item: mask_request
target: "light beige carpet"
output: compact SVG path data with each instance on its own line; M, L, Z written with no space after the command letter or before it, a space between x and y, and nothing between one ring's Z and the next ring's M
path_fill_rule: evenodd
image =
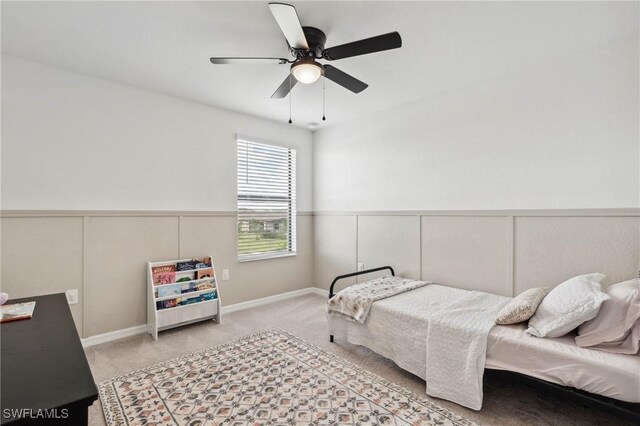
M329 343L324 308L327 299L319 296L308 295L261 307L237 312L224 316L222 325L209 321L160 333L159 339L155 341L147 334L116 342L87 348L86 352L95 380L99 382L194 352L200 351L251 334L273 328L283 329L368 370L478 424L491 425L615 425L630 424L598 411L553 396L504 379L485 380L483 409L478 412L441 400L433 399L425 395L425 381L401 369L390 361L364 348L352 345L338 339L334 344ZM89 409L90 425L105 425L99 400Z
M225 424L234 426L255 425L285 426L290 425L333 425L460 426L475 426L472 422L430 401L365 370L292 334L279 330L269 330L238 339L206 350L190 354L99 383L100 396L107 424L113 426L136 424L203 426L217 426Z

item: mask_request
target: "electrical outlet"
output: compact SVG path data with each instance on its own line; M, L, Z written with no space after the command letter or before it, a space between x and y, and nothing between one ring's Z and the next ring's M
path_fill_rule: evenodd
M228 269L224 269L222 272L222 277L223 281L229 280L229 271Z
M69 304L77 304L78 302L78 290L76 289L71 289L73 290L68 290L65 292L68 303Z
M363 271L364 269L364 263L358 263L357 266L357 271Z

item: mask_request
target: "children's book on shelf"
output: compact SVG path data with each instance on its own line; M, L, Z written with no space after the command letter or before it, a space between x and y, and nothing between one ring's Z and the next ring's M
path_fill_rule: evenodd
M195 283L194 286L196 291L207 290L205 289L215 288L215 278L211 278L211 279Z
M156 306L158 310L173 308L178 306L182 306L207 301L215 300L217 297L217 290L214 289L210 292L191 297L179 297L177 298L159 301L156 302Z
M192 281L191 281L181 285L180 290L181 294L188 293L195 291L196 291L196 283Z
M159 301L156 303L157 307L158 310L176 307L177 306L182 303L181 302L182 298L178 298L174 299L171 299L167 300Z
M168 286L160 286L157 290L157 297L161 297L159 298L176 295L180 295L181 291L180 287L176 286L170 286L166 285Z
M195 260L191 260L189 261L177 262L176 265L177 271L186 271L196 269L196 266L198 262Z
M196 269L211 267L212 267L212 261L211 257L203 257L205 258L197 259L193 259L196 263Z
M185 282L190 281L195 279L196 273L192 271L188 272L176 272L175 281L176 282Z
M186 261L181 261L176 263L176 271L191 271L197 269L210 268L212 265L212 261L211 257L205 257L203 258L196 258Z
M211 278L203 281L198 281L178 282L172 285L166 285L158 286L155 290L155 298L162 298L170 296L175 296L183 294L215 288L215 278Z
M213 268L209 267L205 268L196 270L196 279L212 278L214 274Z
M199 296L201 302L202 301L213 300L217 298L217 291L211 291L213 292L205 293Z
M31 302L21 303L0 306L0 323L32 318L32 317L36 303L35 301Z
M175 263L170 265L165 265L152 267L153 283L157 285L169 284L175 282L176 274L176 267Z

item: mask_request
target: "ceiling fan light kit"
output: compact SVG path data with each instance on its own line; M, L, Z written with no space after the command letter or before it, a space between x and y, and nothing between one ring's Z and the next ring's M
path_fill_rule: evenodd
M320 77L323 73L322 66L312 58L304 58L294 63L291 67L291 72L298 82L305 84L310 84L316 82Z
M275 99L285 98L289 94L296 83L311 84L315 82L322 76L347 89L354 93L359 93L366 89L368 85L352 76L332 66L319 63L318 59L330 61L368 54L402 47L402 41L398 32L393 32L325 49L326 36L324 32L314 27L302 27L296 9L292 5L280 3L269 3L269 7L275 19L284 35L294 60L288 60L283 58L247 57L214 57L210 58L211 63L216 65L235 64L291 64L290 73L281 84L271 97ZM324 109L324 81L323 83L323 111Z

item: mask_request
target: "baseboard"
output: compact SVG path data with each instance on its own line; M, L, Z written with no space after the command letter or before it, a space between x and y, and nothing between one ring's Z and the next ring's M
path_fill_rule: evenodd
M313 294L315 289L314 287L309 287L302 289L288 292L275 295L252 300L222 307L222 315L246 309L253 308L272 303L308 294Z
M145 324L141 325L96 335L81 339L83 347L88 347L113 341L137 335L147 333L147 325Z
M311 294L316 294L323 297L328 298L329 292L328 290L321 289L316 287L312 287L308 289Z
M257 307L284 300L309 294L316 294L326 297L329 292L315 287L308 287L306 288L252 300L222 307L222 315L238 311ZM88 347L110 342L137 335L147 333L147 324L143 325L122 329L81 339L83 347Z

